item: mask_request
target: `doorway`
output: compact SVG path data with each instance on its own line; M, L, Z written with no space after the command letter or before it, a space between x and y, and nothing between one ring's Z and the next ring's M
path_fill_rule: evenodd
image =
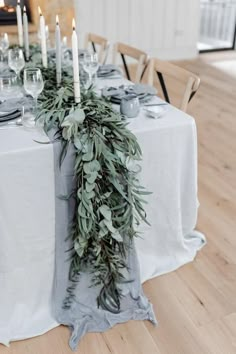
M236 30L236 0L200 0L200 36L198 46L199 52L205 52L223 50L231 50L235 48Z

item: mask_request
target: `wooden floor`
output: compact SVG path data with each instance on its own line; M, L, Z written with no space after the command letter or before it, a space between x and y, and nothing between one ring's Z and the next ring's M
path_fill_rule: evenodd
M199 217L198 228L207 235L208 244L199 254L194 262L172 273L147 282L144 286L145 292L153 304L160 325L155 328L147 322L131 322L117 327L103 334L89 334L81 341L77 354L231 354L236 353L236 77L231 77L210 65L212 61L236 58L236 54L228 52L227 54L205 55L196 60L183 62L179 64L200 75L202 82L199 92L189 107L189 113L196 118L199 140L199 196L201 204ZM40 337L21 342L13 343L9 349L0 345L0 354L66 354L71 353L68 347L69 332L66 328L60 327Z

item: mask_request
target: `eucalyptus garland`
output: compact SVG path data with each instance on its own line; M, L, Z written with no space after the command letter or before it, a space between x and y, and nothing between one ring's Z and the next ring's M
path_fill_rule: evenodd
M143 196L149 194L139 184L136 172L132 171L133 161L141 159L141 150L136 138L127 127L127 124L119 113L114 111L110 102L97 96L92 88L82 93L81 103L75 105L71 74L64 70L63 75L63 81L61 87L57 88L55 80L55 66L51 65L48 69L43 70L45 89L40 98L38 119L43 123L46 131L56 127L57 135L62 144L61 164L65 156L69 145L73 144L75 151L75 158L74 171L76 182L76 187L71 196L64 196L64 200L74 197L76 206L69 237L73 243L73 247L70 266L70 278L72 286L67 289L68 294L64 303L65 308L69 308L75 296L74 292L81 271L89 271L92 275L92 286L97 286L101 289L97 299L98 307L117 314L120 310L121 293L120 286L126 280L123 272L127 269L127 257L132 240L137 234L135 227L141 220L146 221Z

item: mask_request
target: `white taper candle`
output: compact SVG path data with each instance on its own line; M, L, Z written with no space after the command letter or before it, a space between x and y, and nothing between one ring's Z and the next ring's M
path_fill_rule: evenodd
M40 7L38 7L40 17L39 21L40 27L41 44L42 62L43 65L46 69L48 66L47 50L46 37L45 20L43 15L42 14Z
M74 88L74 92L75 102L78 103L80 102L81 95L80 94L80 86L79 67L78 46L78 40L76 31L75 27L75 23L74 18L72 24L73 29L72 38L72 47L73 65L73 70Z
M23 21L24 37L24 41L25 55L27 62L29 59L30 54L29 49L29 40L28 23L28 18L26 8L24 5L23 17Z
M61 63L62 59L61 46L61 33L60 29L59 20L58 16L56 16L56 24L55 35L56 53L56 68L57 84L60 85L61 81Z
M16 10L17 22L18 32L18 36L19 46L22 47L23 47L23 31L22 16L22 12L21 7L20 0L18 0L17 3Z

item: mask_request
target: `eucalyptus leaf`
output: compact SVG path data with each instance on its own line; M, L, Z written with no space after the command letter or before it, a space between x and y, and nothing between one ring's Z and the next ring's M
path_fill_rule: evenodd
M95 183L91 184L87 182L86 183L86 191L87 193L91 193L95 188Z
M82 124L84 122L85 118L85 114L83 110L81 109L76 109L72 114L75 120L78 124Z
M100 213L103 215L106 220L111 221L112 214L111 211L110 207L104 204L105 205L102 205L99 209Z
M87 153L83 155L82 160L88 162L86 161L90 161L94 158L93 151L91 151L87 152Z
M79 137L75 137L74 140L74 144L77 150L80 150L78 151L82 150L83 146Z
M93 161L86 163L83 164L83 168L85 173L88 174L95 172L101 171L100 170L101 166L99 162L100 161L94 160Z
M89 184L94 184L94 183L96 180L98 176L98 173L97 172L94 172L90 173L90 174L86 176L86 179Z

